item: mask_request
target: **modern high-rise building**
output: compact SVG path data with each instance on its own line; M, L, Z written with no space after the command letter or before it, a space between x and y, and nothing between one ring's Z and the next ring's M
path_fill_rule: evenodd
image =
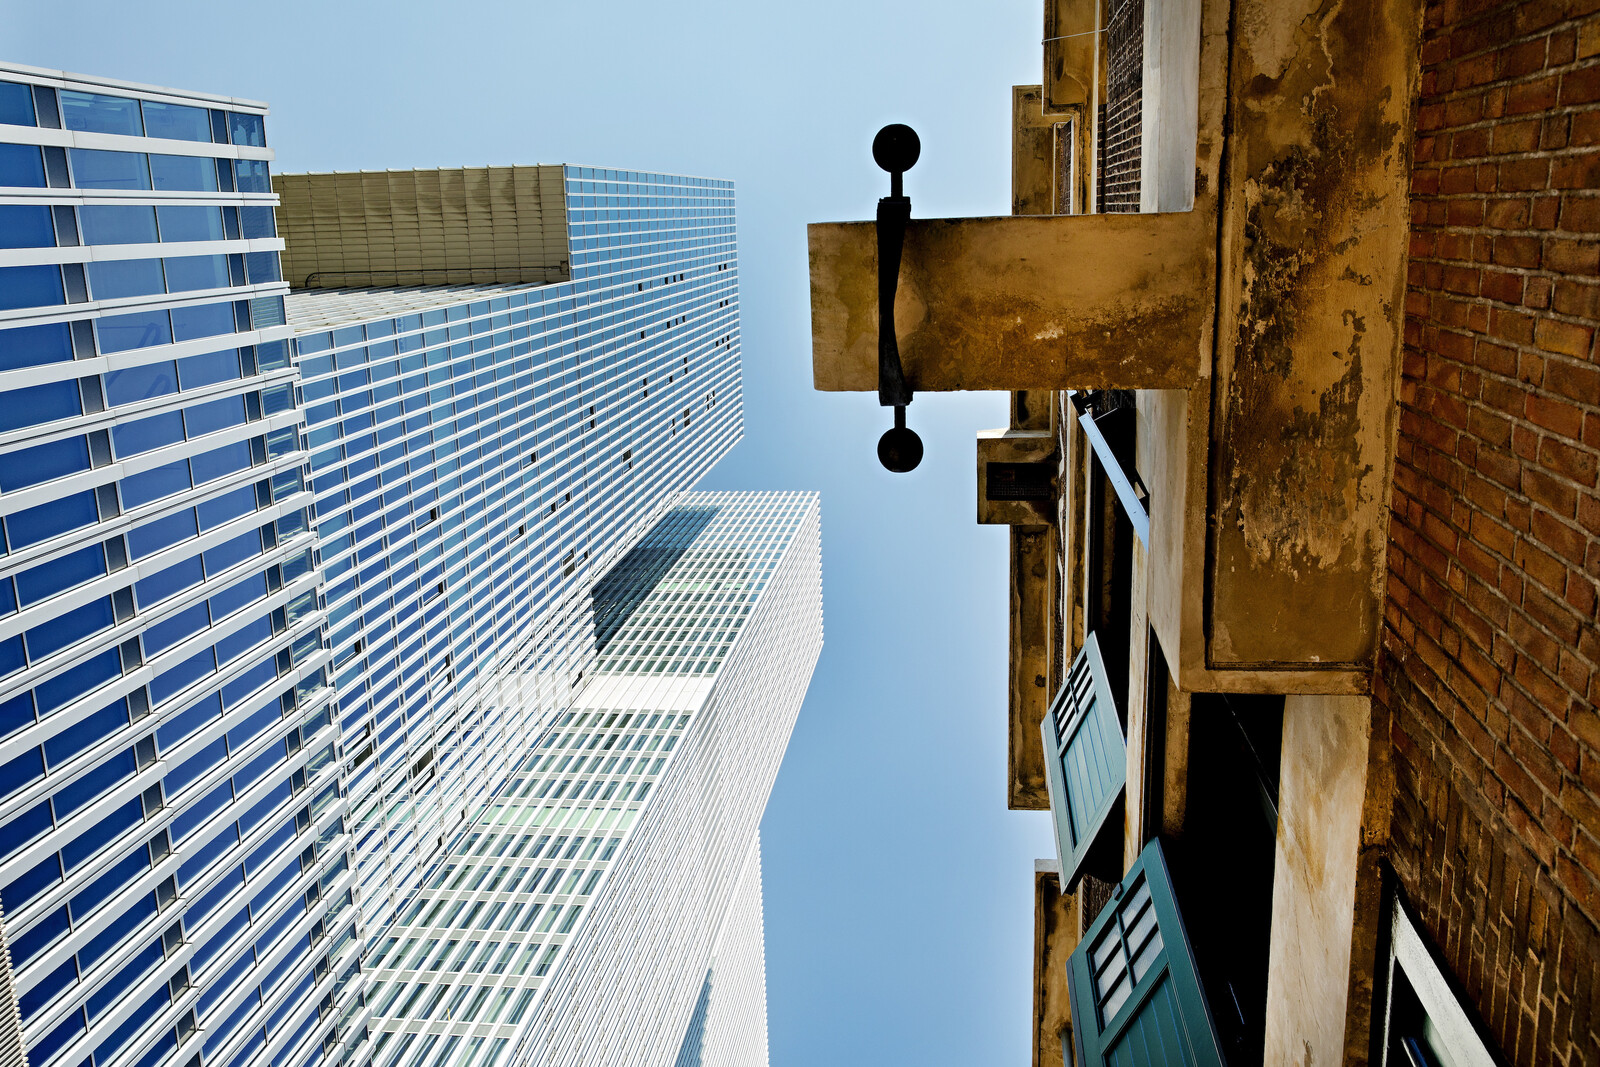
M27 1061L33 1067L306 1067L318 1063L469 1063L765 1062L758 822L820 644L818 512L814 495L687 493L741 433L733 187L725 181L563 166L269 176L262 105L8 65L0 70L0 513L0 902Z

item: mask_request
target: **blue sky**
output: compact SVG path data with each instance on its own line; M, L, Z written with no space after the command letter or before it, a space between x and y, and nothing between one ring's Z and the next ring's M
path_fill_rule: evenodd
M1033 856L1053 854L1046 816L1004 808L1006 531L974 525L974 431L1005 424L1003 394L921 395L909 410L928 452L915 474L895 477L879 469L873 448L890 416L871 397L811 391L805 222L870 217L888 182L869 157L871 137L884 122L907 121L921 133L923 156L906 181L915 216L1005 214L1009 204L1009 86L1039 80L1041 0L737 2L477 3L318 3L242 4L83 0L70 5L0 2L0 54L18 62L265 100L274 108L267 132L283 171L568 162L733 178L738 190L746 438L706 481L707 488L814 488L823 491L826 645L764 823L770 1034L773 1066L1028 1063Z

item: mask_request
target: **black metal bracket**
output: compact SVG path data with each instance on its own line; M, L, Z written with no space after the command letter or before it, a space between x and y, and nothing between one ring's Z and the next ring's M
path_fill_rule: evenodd
M879 439L878 454L883 467L898 474L916 469L924 453L920 437L906 426L906 407L913 399L912 391L905 380L898 347L894 311L905 234L910 215L910 200L903 193L903 173L916 163L920 155L920 140L913 129L903 124L887 124L873 139L873 159L891 178L890 196L879 199L876 218L879 278L879 403L895 409L895 425Z

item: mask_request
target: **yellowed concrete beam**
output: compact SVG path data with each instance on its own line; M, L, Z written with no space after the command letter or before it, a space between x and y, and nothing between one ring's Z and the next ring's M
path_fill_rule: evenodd
M907 230L895 310L901 358L908 384L920 391L1119 388L1131 389L1188 388L1199 379L1210 319L1211 221L1202 211L1149 215L1098 215L912 220ZM809 226L814 382L818 390L871 391L877 388L877 243L874 223L818 223Z

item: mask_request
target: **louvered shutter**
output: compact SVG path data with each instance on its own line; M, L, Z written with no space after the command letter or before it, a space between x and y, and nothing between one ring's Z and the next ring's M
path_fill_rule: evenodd
M1063 892L1073 891L1099 835L1121 827L1120 813L1126 780L1126 744L1095 635L1090 634L1041 724L1052 813L1056 834Z
M1142 853L1068 961L1068 972L1075 1056L1078 1067L1222 1067L1225 1063L1175 897L1160 841L1155 839Z

